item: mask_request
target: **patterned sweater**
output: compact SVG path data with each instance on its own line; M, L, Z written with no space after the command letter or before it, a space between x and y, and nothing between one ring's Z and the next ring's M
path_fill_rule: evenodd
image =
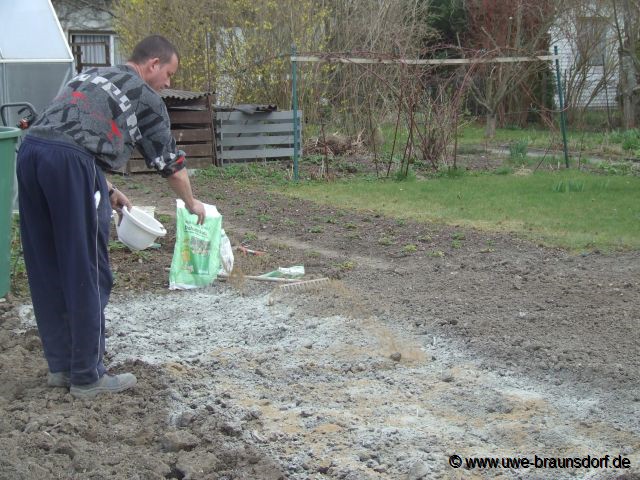
M93 154L98 165L105 170L118 170L124 167L135 146L140 151L149 167L157 170L166 178L184 167L184 152L176 150L176 143L170 131L170 121L163 99L141 79L135 71L127 66L121 65L116 67L93 68L73 78L47 108L38 117L29 130L29 135L64 141L81 146Z

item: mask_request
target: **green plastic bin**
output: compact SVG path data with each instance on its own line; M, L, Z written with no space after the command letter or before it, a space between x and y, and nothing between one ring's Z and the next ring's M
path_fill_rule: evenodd
M20 129L11 127L0 127L0 297L4 297L8 293L10 288L12 216L15 168L15 155L16 143L22 132Z

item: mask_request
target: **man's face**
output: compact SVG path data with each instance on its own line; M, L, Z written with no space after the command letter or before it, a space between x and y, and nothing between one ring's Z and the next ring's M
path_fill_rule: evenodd
M159 58L155 58L148 60L145 69L146 74L144 79L149 86L156 91L171 87L170 86L170 79L176 72L178 68L178 59L176 55L173 55L171 59L168 63L161 63Z

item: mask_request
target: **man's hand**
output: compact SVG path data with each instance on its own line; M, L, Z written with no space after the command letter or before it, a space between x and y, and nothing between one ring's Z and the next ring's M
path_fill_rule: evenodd
M184 202L187 209L190 213L198 216L198 224L203 224L206 216L204 205L198 200L194 198L192 191L190 182L186 168L184 168L167 177L168 183L174 191Z
M132 204L129 200L124 193L117 189L112 187L113 188L113 192L109 197L112 209L115 209L119 216L118 225L120 225L123 217L122 208L126 207L129 211L132 207Z
M199 225L203 224L206 216L206 212L203 203L198 200L194 199L191 205L186 205L187 210L191 213L198 216L198 223Z

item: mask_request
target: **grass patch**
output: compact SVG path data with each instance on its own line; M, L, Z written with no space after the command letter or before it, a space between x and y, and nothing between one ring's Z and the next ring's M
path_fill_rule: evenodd
M417 250L417 246L414 244L408 244L403 247L403 252L408 253L415 253Z
M249 162L240 164L230 164L223 167L218 167L212 166L197 170L193 179L195 183L205 184L209 179L238 180L260 183L281 183L287 181L285 173L275 165L255 162Z
M26 271L20 236L19 215L13 215L11 225L10 263L10 291L14 294L20 296L24 296L29 294L29 289Z
M485 137L485 122L481 119L467 118L458 125L457 146L458 155L481 154L486 148L506 146L520 148L525 144L529 150L536 149L562 151L562 138L559 130L533 125L523 128L512 126L497 128L494 139ZM567 135L568 149L573 152L579 151L594 155L640 156L640 130L636 129L625 131L607 131L605 119L600 118L598 127L587 131L578 124L570 123ZM385 123L380 125L384 141L378 150L379 157L386 163L390 160L396 123ZM399 126L392 162L398 166L403 153L402 148L406 144L408 133L406 126ZM319 135L319 128L315 125L305 125L305 133L306 137ZM342 131L340 125L330 125L329 130ZM336 169L343 170L338 165L340 160L336 159ZM397 174L398 180L402 180L402 174ZM521 156L522 151L516 155Z
M157 220L163 224L163 225L167 225L173 223L174 221L174 216L167 214L157 214L156 216Z
M561 180L552 186L552 191L556 193L575 192L580 192L584 191L585 183L582 181L571 179L566 180ZM595 189L600 189L598 186L594 185Z
M418 221L439 222L454 225L463 225L490 231L515 232L540 243L576 250L592 249L609 250L640 249L640 178L629 176L604 176L572 171L540 172L528 176L494 175L466 176L454 179L446 177L408 182L354 180L334 183L309 183L288 186L285 191L290 195L337 207L373 210L393 217L410 218ZM564 187L563 195L558 194L561 184L574 187Z

